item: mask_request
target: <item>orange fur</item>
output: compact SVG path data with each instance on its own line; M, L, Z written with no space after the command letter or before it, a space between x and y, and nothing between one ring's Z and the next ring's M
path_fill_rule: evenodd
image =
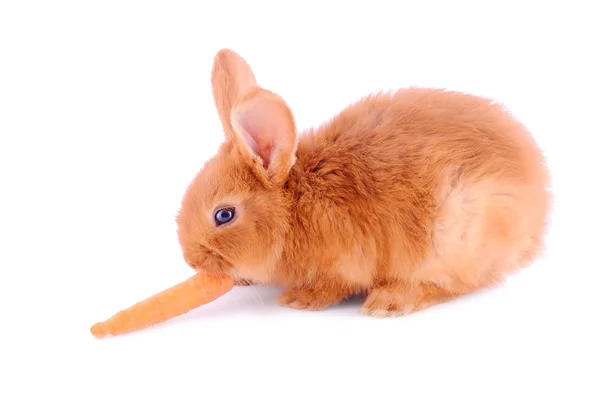
M320 127L297 135L293 114L281 97L257 85L250 67L234 52L224 48L215 57L212 79L214 100L225 130L225 140L214 157L207 162L188 187L177 218L179 239L185 260L191 267L217 273L224 272L248 282L279 285L287 290L277 301L290 307L316 310L330 306L357 292L369 294L361 311L374 316L399 315L422 309L480 289L495 286L509 274L529 265L542 250L551 200L548 175L543 156L529 132L499 104L477 96L436 89L412 88L370 95L349 106ZM236 208L234 221L217 227L213 219L216 209L229 206Z

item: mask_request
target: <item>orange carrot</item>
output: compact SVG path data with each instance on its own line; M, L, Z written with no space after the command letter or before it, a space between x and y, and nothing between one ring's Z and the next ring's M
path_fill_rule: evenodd
M152 325L166 321L214 300L230 291L233 287L233 280L226 276L218 276L200 272L185 281L141 301L117 313L106 321L97 323L91 327L91 332L96 338L101 338L107 335L118 335L142 329Z

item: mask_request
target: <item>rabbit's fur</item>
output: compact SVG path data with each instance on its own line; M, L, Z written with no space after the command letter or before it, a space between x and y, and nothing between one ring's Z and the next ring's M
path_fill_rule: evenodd
M213 94L226 139L215 156L207 162L188 187L177 218L179 239L186 262L194 269L230 275L254 283L278 285L286 289L277 302L294 308L318 310L335 304L355 293L368 294L361 310L365 314L384 316L407 314L501 282L505 276L528 265L541 253L550 208L549 177L542 153L530 133L499 104L477 96L434 89L411 88L368 96L348 107L321 127L298 134L292 112L280 96L257 85L252 69L238 54L226 48L216 53L212 73ZM230 222L217 226L214 213L221 208L235 208L235 215Z

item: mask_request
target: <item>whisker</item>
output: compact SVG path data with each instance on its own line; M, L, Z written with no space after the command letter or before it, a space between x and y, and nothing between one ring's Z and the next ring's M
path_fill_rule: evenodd
M260 296L259 292L252 283L248 283L248 285L252 291L253 293L252 295L254 296L255 295L258 299L257 303L259 303L264 306L264 303L261 297ZM256 299L255 300L256 302Z

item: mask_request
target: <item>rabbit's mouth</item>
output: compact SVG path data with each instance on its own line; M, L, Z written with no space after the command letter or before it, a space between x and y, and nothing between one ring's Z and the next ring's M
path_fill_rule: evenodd
M217 253L202 246L202 253L188 262L189 266L196 271L203 271L208 273L233 275L234 266Z

